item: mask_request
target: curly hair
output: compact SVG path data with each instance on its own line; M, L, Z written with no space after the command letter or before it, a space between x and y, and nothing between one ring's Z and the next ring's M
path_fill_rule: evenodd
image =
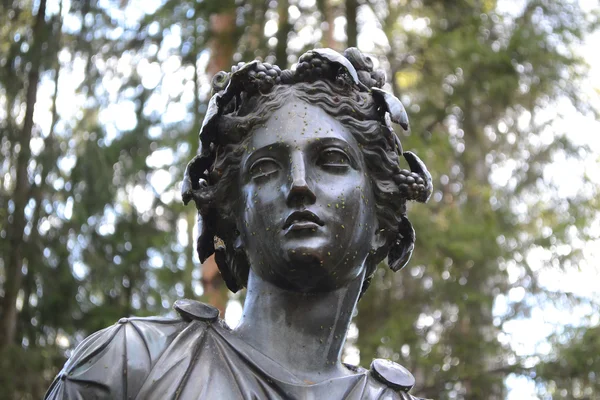
M346 127L356 140L363 155L374 195L379 229L387 240L382 249L369 255L366 264L366 272L361 294L366 290L378 264L388 255L394 258L394 270L400 269L409 259L414 245L414 231L406 216L406 201L428 197L430 182L426 182L428 174L422 163L411 153L403 153L414 173L401 168L399 155L403 154L398 140L390 126L386 110L372 93L357 90L345 80L335 79L317 79L310 82L299 82L258 87L260 95L231 98L224 106L229 112L220 114L211 129L211 141L204 142L209 148L202 148L203 156L195 158L188 166L185 174L192 188L186 187L184 178L184 202L194 199L198 208L200 233L197 244L198 253L202 262L214 252L217 264L229 289L235 292L246 286L250 267L239 239L235 215L239 198L239 170L241 161L254 128L266 122L273 113L293 98L319 107Z

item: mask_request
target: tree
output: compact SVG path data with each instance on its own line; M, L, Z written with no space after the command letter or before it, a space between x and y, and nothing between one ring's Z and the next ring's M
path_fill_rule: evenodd
M558 398L593 399L600 390L600 385L596 376L600 363L600 328L596 326L589 328L575 328L567 329L559 335L554 335L553 339L554 355L537 366L535 376L540 385L540 393L547 398Z
M388 2L369 3L389 40L385 49L392 71L394 90L409 107L413 134L402 139L408 149L415 148L436 175L437 190L428 206L413 207L410 212L418 236L416 252L408 271L391 276L382 269L375 286L361 303L358 321L360 351L395 358L417 373L417 393L436 398L503 398L505 391L503 380L511 372L529 374L509 347L499 340L504 323L528 314L531 304L531 297L509 304L506 315L494 315L493 306L498 299L513 290L527 291L546 299L575 296L567 293L545 293L527 259L528 252L535 246L544 247L563 268L577 261L579 255L575 250L565 257L558 254L560 245L571 243L571 232L582 232L598 209L594 198L597 188L577 198L565 199L544 181L544 169L557 153L578 157L566 134L557 133L550 143L541 144L540 137L550 134L547 126L536 122L542 110L565 98L586 111L577 87L584 65L571 50L591 27L586 16L573 4L559 4L542 1L527 1L519 15L499 15L493 2L429 2L402 4ZM510 167L512 176L502 185L493 177L496 169ZM544 229L550 229L551 239Z
M26 225L25 210L28 199L30 184L27 170L31 154L29 143L32 137L33 125L33 117L40 75L40 67L42 56L42 43L44 42L46 1L42 0L39 5L32 29L32 41L27 79L27 88L25 98L25 114L20 135L15 135L16 158L15 167L15 181L12 201L14 209L11 219L6 227L6 235L8 239L8 244L5 271L6 281L2 305L2 315L0 319L0 350L4 349L10 343L14 341L16 330L16 311L17 293L21 285L24 253L23 248L24 236Z

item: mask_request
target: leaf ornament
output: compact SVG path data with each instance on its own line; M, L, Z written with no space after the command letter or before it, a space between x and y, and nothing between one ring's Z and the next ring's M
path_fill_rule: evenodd
M419 191L418 194L414 200L419 202L424 203L428 201L433 191L432 177L425 165L419 157L415 154L409 151L405 151L403 155L409 165L411 172L418 174L421 179L422 177L423 181L424 190Z
M403 147L399 137L395 133L389 113L385 111L384 118L385 125L388 131L388 136L386 139L388 143L399 155L403 155Z
M376 87L372 87L371 90L373 96L376 102L386 110L390 115L392 122L399 124L405 130L409 130L409 123L408 116L404 107L398 98L391 94L381 89Z
M212 96L209 102L207 109L199 134L202 149L201 153L204 154L210 152L210 143L214 142L216 138L216 133L217 131L216 126L218 117L221 113L220 101L223 96L222 91Z
M356 70L349 60L341 54L334 50L329 48L322 48L318 49L314 49L306 53L311 53L315 54L333 64L338 64L346 69L350 75L353 81L356 85L360 85L360 83Z

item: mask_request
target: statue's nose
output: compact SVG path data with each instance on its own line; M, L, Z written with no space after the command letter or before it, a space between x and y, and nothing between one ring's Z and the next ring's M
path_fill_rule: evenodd
M290 176L290 185L287 197L288 206L292 207L296 207L309 204L314 204L316 200L316 196L308 185L307 180L305 158L301 152L296 152L291 155Z

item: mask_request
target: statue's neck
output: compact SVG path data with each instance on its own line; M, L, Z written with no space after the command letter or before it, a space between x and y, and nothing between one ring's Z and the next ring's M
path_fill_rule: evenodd
M363 278L362 273L346 287L329 292L319 293L299 293L281 289L261 279L251 271L249 276L247 292L241 322L235 330L237 335L249 344L290 371L302 380L315 382L351 373L341 364L341 355L347 332L361 289Z

